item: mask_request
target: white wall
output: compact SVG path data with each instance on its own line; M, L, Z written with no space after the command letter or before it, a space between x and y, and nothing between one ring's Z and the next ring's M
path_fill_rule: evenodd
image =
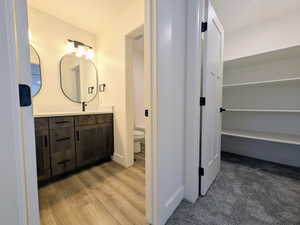
M130 166L131 162L127 160L131 157L127 157L129 147L127 142L128 138L127 126L126 89L126 83L125 42L125 36L132 31L141 26L144 22L144 1L137 0L128 5L127 9L122 12L114 21L111 21L111 25L109 30L105 30L102 35L97 38L98 60L98 66L101 74L100 79L100 83L106 83L106 91L101 95L102 105L114 105L115 126L114 128L115 144L115 149L114 160L115 160L125 166Z
M144 52L142 48L141 50L140 43L141 41L143 45L144 40L142 39L140 40L135 40L133 44L133 74L133 79L134 97L135 119L135 127L141 128L145 128L145 123L144 112L145 108L144 97Z
M250 26L244 28L230 33L225 33L225 60L228 60L245 56L271 51L276 49L280 49L298 45L300 44L300 29L298 29L299 25L300 17L300 11L295 11L294 13L290 13L274 19Z
M54 17L32 8L29 8L29 28L32 34L31 43L37 51L41 59L42 81L42 88L38 94L38 95L33 98L34 114L57 112L78 112L82 111L81 104L70 102L63 94L60 87L60 81L59 64L61 59L66 53L66 45L68 39L74 39L96 48L96 35L90 33L75 27L60 20ZM89 103L88 104L87 111L97 111L100 105L99 96Z

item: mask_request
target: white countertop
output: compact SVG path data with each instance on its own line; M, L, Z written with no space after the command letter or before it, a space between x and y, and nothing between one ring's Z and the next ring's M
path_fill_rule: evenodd
M111 106L104 106L106 107L101 107L99 111L94 111L76 112L54 112L44 113L34 114L35 119L36 118L43 117L51 117L68 116L85 115L102 114L106 114L113 113L113 107Z

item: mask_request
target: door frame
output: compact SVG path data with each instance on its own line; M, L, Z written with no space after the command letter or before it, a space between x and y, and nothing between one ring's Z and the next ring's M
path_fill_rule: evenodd
M18 186L17 189L18 209L15 209L16 217L20 225L39 225L38 195L37 186L37 175L36 166L35 145L34 128L32 110L32 106L20 108L19 103L19 99L18 84L25 84L31 86L30 50L29 49L27 14L27 6L26 1L5 0L1 3L5 6L1 10L5 18L6 26L6 32L7 45L9 48L8 57L10 62L8 74L11 79L11 99L7 99L13 107L13 113L14 121L11 121L14 131L12 135L14 138L15 149L11 149L15 152L15 163L18 165L12 165L12 167L16 166L16 174Z
M157 120L156 116L157 108L156 104L157 100L156 69L156 40L157 36L156 31L156 0L145 0L145 27L144 31L145 45L145 75L150 82L146 88L149 92L145 98L149 112L149 116L146 121L147 130L145 140L148 151L146 153L146 216L149 223L157 225L159 213L159 200L158 187L159 181L157 163ZM17 155L23 163L20 178L20 182L25 185L20 185L20 191L22 190L23 194L17 197L24 206L21 210L22 217L27 221L21 225L40 225L38 197L36 163L35 148L34 125L32 106L21 110L20 118L21 126L18 130L19 135L22 136L23 151ZM19 69L20 82L25 83L31 86L30 59L29 53L27 1L5 0L11 8L14 15L15 23L12 29L15 28L16 34L16 38L9 37L12 42L18 47L18 58L15 67ZM12 15L6 15L7 19L11 19Z
M158 189L159 181L158 177L157 152L157 123L158 123L156 115L157 109L157 104L156 67L156 62L157 58L155 53L156 47L156 0L145 0L145 18L144 23L126 35L125 40L126 73L125 77L126 83L126 128L127 132L126 145L127 146L126 161L127 165L134 165L134 114L133 89L132 91L133 83L132 75L133 57L133 46L134 38L142 34L144 35L144 93L145 107L148 111L148 117L145 117L145 148L147 149L145 153L145 163L146 191L145 189L146 214L147 222L151 224L155 224L159 217L159 200Z
M187 201L194 203L199 197L199 172L201 144L201 109L199 104L199 100L201 96L202 88L202 65L202 61L203 41L204 37L201 28L201 23L205 21L205 0L187 0L188 7L187 26L187 61L186 59L187 66L186 94L185 100L186 102L185 109L186 107L185 120L185 147L186 151L185 158L185 178L184 182L185 186L185 191L184 196Z
M127 139L126 137L127 145L127 151L125 155L126 157L126 165L130 166L134 164L134 114L135 116L134 107L134 93L133 89L134 87L134 83L132 73L133 75L134 53L134 42L137 37L144 34L144 25L142 24L130 32L125 36L125 72L125 80L126 104L125 102L126 108L126 127L127 133L126 131ZM148 55L148 52L143 53Z

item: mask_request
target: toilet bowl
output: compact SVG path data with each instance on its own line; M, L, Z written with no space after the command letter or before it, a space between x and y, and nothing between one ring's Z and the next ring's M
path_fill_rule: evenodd
M143 131L139 130L134 130L134 152L137 153L141 152L142 148L142 144L144 144L145 139L145 135Z

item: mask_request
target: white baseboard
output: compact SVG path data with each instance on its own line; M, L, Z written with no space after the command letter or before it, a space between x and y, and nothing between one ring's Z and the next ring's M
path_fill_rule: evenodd
M125 167L127 167L127 163L126 162L125 157L119 154L115 153L112 158L113 160L114 161L119 164Z
M162 215L162 219L161 224L165 224L169 218L174 212L175 210L179 205L183 199L184 197L184 188L183 186L179 188L171 197L165 204L164 215Z

